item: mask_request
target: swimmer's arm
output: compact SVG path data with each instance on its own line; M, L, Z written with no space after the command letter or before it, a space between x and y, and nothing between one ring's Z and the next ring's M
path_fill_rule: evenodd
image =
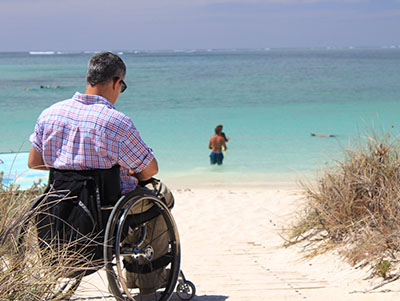
M208 148L211 149L212 149L212 143L211 139L210 139Z
M28 160L28 167L32 169L44 170L48 170L49 168L45 166L42 155L41 153L31 146L29 155Z
M223 145L225 152L227 149L227 147L225 142L223 142L222 147Z

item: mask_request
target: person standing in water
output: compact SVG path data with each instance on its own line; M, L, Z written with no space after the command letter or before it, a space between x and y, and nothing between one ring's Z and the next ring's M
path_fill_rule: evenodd
M217 126L215 129L215 135L210 138L209 143L209 149L211 149L210 160L210 164L214 165L215 164L222 165L224 156L223 157L222 148L227 151L226 140L225 135L222 135L222 126Z

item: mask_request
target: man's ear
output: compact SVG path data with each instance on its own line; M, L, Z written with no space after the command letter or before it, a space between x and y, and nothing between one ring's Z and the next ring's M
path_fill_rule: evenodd
M120 89L119 86L119 84L120 78L114 81L113 79L112 84L113 82L112 86L113 90Z

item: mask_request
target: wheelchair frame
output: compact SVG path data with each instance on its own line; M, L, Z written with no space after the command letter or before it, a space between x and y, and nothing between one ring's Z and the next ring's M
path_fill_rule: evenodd
M181 255L179 234L173 217L168 208L160 198L150 194L139 195L133 191L121 197L114 206L101 206L102 211L111 210L105 230L103 248L104 264L110 291L117 300L170 300L175 290L178 297L184 300L191 300L195 294L195 287L192 282L186 280L180 268ZM54 295L54 299L64 299L72 296L82 280L84 273L73 278L57 279L60 284ZM25 225L23 225L16 235L20 244L24 237ZM165 254L158 254L157 248L164 240L168 245L163 247ZM168 276L161 282L159 277L162 273ZM160 232L153 230L159 225L164 229ZM136 278L127 279L128 273ZM151 287L143 288L142 284L149 286L149 282Z

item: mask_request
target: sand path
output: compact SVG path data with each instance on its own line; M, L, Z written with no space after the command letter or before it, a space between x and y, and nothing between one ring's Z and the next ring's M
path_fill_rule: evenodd
M300 246L283 248L283 240L280 235L282 227L288 226L301 202L299 194L295 190L281 189L260 189L246 190L236 189L196 190L184 189L173 191L176 201L173 213L178 225L182 247L182 268L187 279L196 285L197 294L193 300L206 301L247 300L400 300L400 285L396 282L372 291L368 291L379 282L375 279L364 280L369 272L346 265L337 255L328 254L308 260L301 259ZM107 290L106 278L103 270L93 275L86 277L75 295L74 300L114 300ZM175 296L171 300L181 300Z

